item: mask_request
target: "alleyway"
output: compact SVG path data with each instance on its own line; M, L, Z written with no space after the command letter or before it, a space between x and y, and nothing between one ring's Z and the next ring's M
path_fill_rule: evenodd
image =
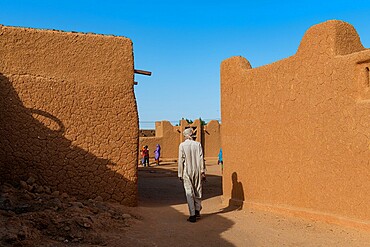
M176 163L163 164L161 167L139 168L139 188L140 200L138 210L141 220L131 226L124 238L125 246L238 246L275 246L354 246L363 247L370 246L370 233L358 231L354 229L341 227L313 221L291 218L260 211L252 211L247 209L237 210L221 204L221 172L215 161L207 162L208 175L204 190L204 200L202 214L202 218L194 224L187 222L188 211L181 182L177 178ZM120 241L111 241L115 243Z

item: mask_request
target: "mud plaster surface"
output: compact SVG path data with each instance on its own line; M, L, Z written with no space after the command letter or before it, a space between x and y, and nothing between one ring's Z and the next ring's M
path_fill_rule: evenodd
M318 217L327 216L335 220L344 217L369 225L370 211L369 203L370 199L370 95L369 78L370 50L363 47L356 31L350 24L339 21L328 21L311 27L305 34L295 55L268 65L253 69L247 59L240 57L232 57L222 62L221 69L222 142L224 159L226 165L223 184L225 197L232 197L233 176L237 176L238 182L243 185L245 202L261 205L263 204L299 212L315 212Z
M134 73L132 43L129 38L110 36L0 26L0 173L1 179L18 187L20 180L26 180L31 176L37 177L38 183L83 199L93 199L98 196L107 201L112 201L132 206L137 204L137 172L138 118L133 86Z

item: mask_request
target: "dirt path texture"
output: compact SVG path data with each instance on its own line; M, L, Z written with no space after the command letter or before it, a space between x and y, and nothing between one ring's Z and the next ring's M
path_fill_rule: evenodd
M250 210L246 208L241 209L223 204L221 199L222 193L222 171L215 161L207 161L207 181L204 185L203 209L201 219L195 223L187 222L188 210L182 184L177 177L177 166L175 162L164 163L160 166L146 168L139 166L139 207L135 208L135 212L140 220L133 224L127 232L121 238L125 245L117 239L111 241L112 246L223 246L230 247L249 246L253 247L262 246L316 246L347 246L370 247L370 233L356 229L316 221L285 216L262 211Z
M139 166L138 170L139 178L138 186L139 194L139 207L128 207L111 203L103 202L101 198L97 198L86 200L79 200L65 193L61 194L46 187L39 186L35 180L31 178L22 182L20 188L7 184L0 185L0 246L20 246L29 247L34 246L57 247L71 246L86 247L93 246L134 247L201 246L249 247L310 246L315 247L319 246L370 247L370 232L345 227L312 220L289 217L268 212L230 206L222 202L222 171L215 161L207 160L207 181L203 187L203 209L201 213L201 219L194 223L187 222L189 214L182 183L177 177L177 165L175 161L164 162L159 166L143 167Z

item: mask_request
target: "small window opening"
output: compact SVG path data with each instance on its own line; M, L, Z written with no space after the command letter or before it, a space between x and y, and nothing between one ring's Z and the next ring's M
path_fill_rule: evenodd
M367 87L370 87L370 72L369 67L367 67L365 68L366 72L366 81L365 82Z

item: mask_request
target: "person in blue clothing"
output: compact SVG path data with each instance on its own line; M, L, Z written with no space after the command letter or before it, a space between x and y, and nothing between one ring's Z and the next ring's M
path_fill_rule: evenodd
M156 148L154 152L154 156L155 160L157 166L159 166L160 153L161 149L160 145L158 144L157 143Z
M222 153L222 149L221 147L218 155L218 165L221 165L221 168L223 172L223 160Z

